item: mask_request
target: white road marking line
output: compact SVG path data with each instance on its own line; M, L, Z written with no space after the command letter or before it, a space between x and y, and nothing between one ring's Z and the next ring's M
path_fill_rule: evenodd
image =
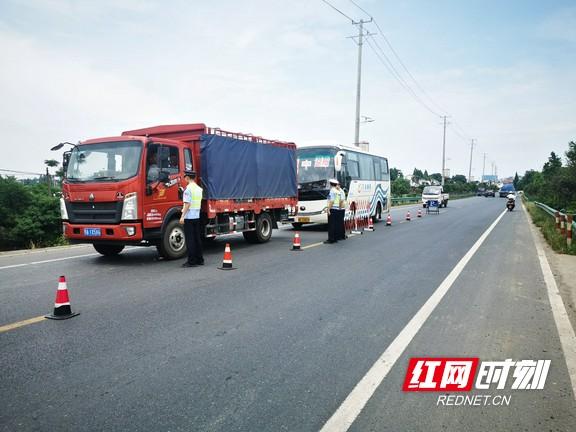
M34 265L42 264L67 260L80 258L92 256L99 255L98 253L90 253L92 254L87 254L74 256L70 257L65 257L47 260L31 262L32 263L25 263L21 264L11 265L0 267L0 270L27 266Z
M58 252L76 249L83 248L87 248L88 245L83 244L81 245L59 246L47 248L26 250L22 251L14 251L13 253L7 252L0 252L0 259L5 258L25 256L35 254L39 254L43 253L46 254L54 252Z
M61 261L80 258L92 256L102 256L98 253L92 253L88 254L78 255L68 257L64 257L46 260L30 262L31 263L24 263L5 266L0 267L0 270L35 265L48 263ZM125 247L125 252L135 249L141 249L140 247L136 246Z
M396 362L408 346L423 325L474 255L507 211L505 209L481 236L447 276L430 297L377 360L322 428L320 432L344 432L348 430Z
M571 324L563 301L540 240L531 221L529 221L531 231L536 248L550 303L554 319L558 332L572 386L573 396L576 400L576 337L575 332Z

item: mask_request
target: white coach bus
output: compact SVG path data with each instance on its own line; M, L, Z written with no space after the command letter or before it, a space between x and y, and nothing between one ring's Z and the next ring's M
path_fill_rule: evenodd
M294 227L298 228L307 223L327 223L327 198L330 190L329 179L337 178L345 192L348 212L363 209L370 208L370 214L375 222L381 221L383 213L388 213L391 205L390 176L387 158L368 153L357 148L342 146L314 146L297 149L298 185L299 198L298 211L293 223Z

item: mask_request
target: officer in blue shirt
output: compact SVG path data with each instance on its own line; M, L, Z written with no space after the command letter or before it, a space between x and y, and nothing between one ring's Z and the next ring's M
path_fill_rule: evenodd
M330 244L338 242L338 212L339 212L341 196L339 191L335 187L340 183L335 179L331 179L329 182L331 186L327 203L328 219L328 240L323 243Z
M182 214L179 223L184 225L185 242L187 247L188 257L187 261L181 266L185 267L194 267L198 265L204 265L204 260L202 252L202 240L200 216L200 212L203 190L195 181L196 175L195 171L185 171L184 179L188 183L183 195L183 205Z

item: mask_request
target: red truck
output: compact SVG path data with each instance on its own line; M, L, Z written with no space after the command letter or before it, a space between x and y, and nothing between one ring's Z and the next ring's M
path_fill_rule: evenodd
M297 210L296 147L294 143L266 139L248 134L234 133L208 127L204 124L185 124L153 127L123 132L121 136L87 140L72 146L72 150L64 153L65 178L62 189L61 210L64 234L71 243L91 243L99 253L108 256L119 254L126 245L156 246L161 256L170 259L182 258L186 253L183 228L179 223L184 183L183 174L185 170L194 170L197 174L197 181L204 189L201 216L206 238L242 232L248 242L261 243L269 240L279 221L288 220ZM63 148L61 143L52 150Z

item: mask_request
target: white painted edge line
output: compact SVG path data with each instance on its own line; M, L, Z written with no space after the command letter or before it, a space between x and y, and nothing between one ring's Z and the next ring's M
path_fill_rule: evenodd
M4 266L0 267L0 270L22 267L26 266L42 264L55 262L67 260L80 258L98 255L101 255L97 253L91 253L89 254L78 255L72 256L46 260L30 262L31 263L26 263Z
M572 386L573 397L576 401L576 337L575 332L570 322L566 309L544 250L542 246L542 241L536 232L532 222L528 221L536 249L545 283L554 319L557 329Z
M504 210L481 236L442 282L426 302L402 330L350 393L336 411L322 427L321 432L343 432L347 431L366 405L371 397L415 336L474 255L500 220L508 210Z
M46 248L30 249L23 250L9 251L0 252L0 259L4 258L17 257L25 256L35 254L40 254L42 253L47 254L53 252L65 251L70 250L76 249L87 248L90 244L80 244L76 245L67 245L51 247Z

